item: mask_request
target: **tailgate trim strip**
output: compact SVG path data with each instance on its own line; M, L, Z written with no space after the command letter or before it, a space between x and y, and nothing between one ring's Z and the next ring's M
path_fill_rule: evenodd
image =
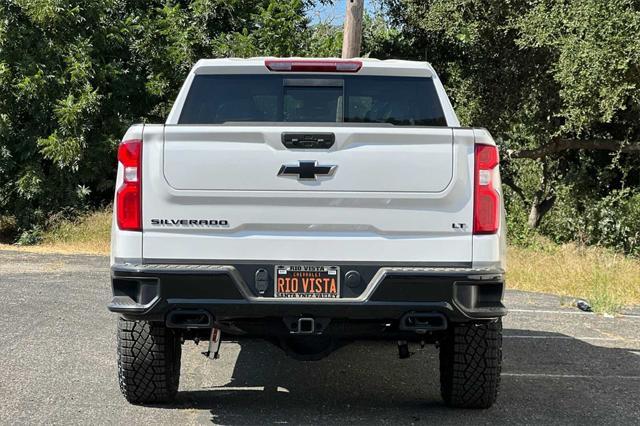
M318 260L292 259L284 261L282 259L272 260L265 259L239 260L232 259L220 260L197 259L145 258L142 262L141 259L115 258L115 264L156 265L178 266L187 265L193 265L198 267L210 265L213 266L224 266L238 264L278 264L287 263L318 265L333 265L337 266L350 265L356 266L377 265L383 264L392 267L407 267L407 262L393 261L352 261ZM460 269L479 271L491 270L494 271L497 269L472 269L472 262L430 262L411 262L409 267L438 268L445 270Z

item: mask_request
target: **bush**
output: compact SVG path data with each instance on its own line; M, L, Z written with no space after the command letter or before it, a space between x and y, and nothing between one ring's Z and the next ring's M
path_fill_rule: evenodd
M27 231L22 232L16 243L17 245L21 245L25 246L38 244L42 241L43 233L39 227L35 227Z
M591 244L609 247L621 252L640 257L640 192L634 192L630 189L614 190L609 194L599 199L585 197L577 199L570 187L564 187L559 192L559 196L556 205L546 217L541 225L541 231L558 242L577 241L584 244Z
M509 243L518 246L523 247L540 248L540 242L539 233L528 226L528 212L522 200L512 191L505 185L502 186L505 194L505 204L507 224L507 236Z

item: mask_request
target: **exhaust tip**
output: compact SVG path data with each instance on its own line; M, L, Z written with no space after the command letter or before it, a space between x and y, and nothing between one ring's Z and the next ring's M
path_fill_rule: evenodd
M406 331L414 331L418 333L424 333L428 331L432 331L447 330L447 319L443 314L435 312L407 312L400 320L399 329Z
M166 326L172 328L213 328L213 317L207 310L176 310L168 313L166 320Z

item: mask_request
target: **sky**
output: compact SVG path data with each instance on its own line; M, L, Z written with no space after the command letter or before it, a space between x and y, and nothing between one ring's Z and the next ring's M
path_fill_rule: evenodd
M333 5L325 5L327 6L317 5L307 13L313 24L319 21L331 20L334 25L342 25L344 21L346 6L346 0L335 0ZM365 9L369 11L374 11L374 0L365 0Z

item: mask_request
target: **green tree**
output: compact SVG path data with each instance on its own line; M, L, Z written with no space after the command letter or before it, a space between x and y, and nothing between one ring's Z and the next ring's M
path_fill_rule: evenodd
M517 0L508 2L495 0L386 0L386 4L393 21L413 48L413 57L430 59L441 73L463 123L489 127L502 148L504 181L510 188L512 217L522 213L517 210L527 206L529 227L539 227L544 216L558 200L559 191L565 194L562 202L579 203L581 199L594 200L622 187L639 189L638 154L640 150L640 105L638 88L640 83L639 2L630 0L599 1L595 0Z
M238 31L220 35L214 41L214 50L219 56L240 57L265 56L277 56L282 57L303 55L308 47L310 35L307 30L309 22L305 14L305 4L300 0L283 0L278 2L274 1L259 5L249 21Z
M128 126L137 122L163 122L190 67L200 58L233 55L304 55L312 38L304 12L313 2L296 0L0 0L0 217L16 217L18 233L45 225L51 216L60 212L72 214L88 206L101 204L113 197L116 146Z

